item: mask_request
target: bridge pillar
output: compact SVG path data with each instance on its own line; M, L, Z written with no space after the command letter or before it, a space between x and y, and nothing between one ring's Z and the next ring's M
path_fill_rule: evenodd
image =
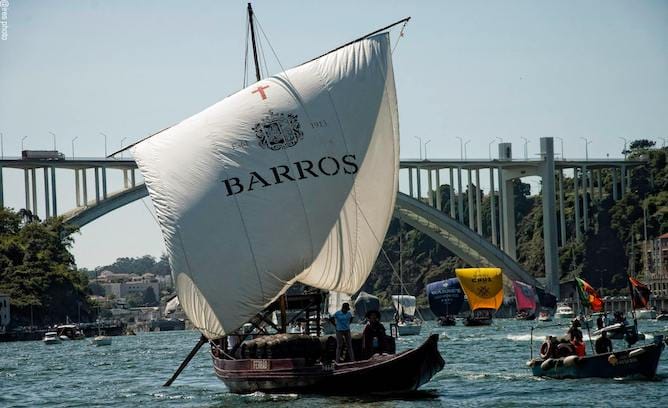
M582 212L583 216L583 230L585 235L589 229L589 220L588 213L589 213L588 209L589 205L588 194L588 171L586 166L582 166L582 192L583 192L582 196L583 208Z
M460 224L464 224L463 198L462 185L462 176L461 167L457 167L458 178L457 176L458 182L458 209L457 207L458 213L458 217Z
M433 207L435 206L433 189L432 170L431 168L427 168L427 172L428 190L427 188L428 196L428 205L432 206ZM134 179L134 171L132 173L133 177L133 181ZM134 181L133 182L133 187L134 185Z
M599 202L603 200L602 184L601 179L601 169L600 169L596 171L597 179L597 190Z
M566 232L566 223L564 207L564 200L563 177L563 171L561 168L558 173L559 195L559 204L560 224L561 244L562 248L566 243L567 239Z
M490 191L490 210L491 228L491 232L492 244L496 246L498 244L497 239L496 212L495 214L495 198L494 175L494 169L489 167Z
M0 208L4 208L4 203L3 176L3 169L1 165L0 168Z
M82 170L81 168L82 178L82 182L83 202L83 206L87 206L88 205L87 186L87 177L86 170L84 167Z
M29 175L29 171L28 169L24 169L24 181L25 201L25 208L26 210L30 210L30 192Z
M612 176L612 193L613 199L615 202L618 198L617 171L618 170L614 167L610 169Z
M545 262L545 271L547 279L547 283L546 288L548 292L559 298L559 282L560 272L558 254L556 219L555 186L555 174L554 153L553 138L548 137L540 138L541 155L543 160L542 171L542 194L543 216L543 227Z
M442 211L442 199L440 189L441 184L440 181L440 169L436 169L435 173L436 181L436 205L439 211Z
M511 179L505 180L504 176L502 197L503 213L502 219L504 239L503 241L504 245L503 249L513 260L517 260L516 253L516 229L514 207L515 209L514 200L514 195L513 180Z
M32 203L32 209L33 215L37 215L38 210L37 201L37 187L36 174L36 170L35 168L31 168L31 175Z
M475 224L474 215L473 193L472 170L470 169L467 170L468 180L468 188L467 192L468 204L468 222L470 230L474 230L474 222Z
M589 181L589 200L593 203L595 199L594 194L594 169L589 169L588 175Z
M127 189L129 185L128 178L127 169L123 169L124 188ZM418 180L418 186L420 182L419 181L420 173L419 168L417 168ZM418 187L418 197L420 193L419 187Z
M409 191L409 196L414 197L413 186L413 168L409 166L408 171ZM103 189L106 190L106 180L104 177L105 176L104 167L103 169ZM105 195L105 200L106 198L106 193Z
M476 210L477 232L481 235L483 235L482 222L482 213L481 198L480 175L480 170L476 168L475 174L476 172Z
M627 177L627 181L626 185L627 189L626 189L625 193L631 192L631 169L627 169L626 171Z
M48 172L49 168L47 167L43 167L44 190L45 200L45 217L48 218L51 216L50 211L49 186L49 176Z
M416 176L417 198L419 201L422 195L421 186L421 171L420 167L416 167ZM124 169L125 184L125 188L127 188L127 175Z
M56 168L53 166L51 166L51 186L52 212L52 216L55 216L54 217L58 215L57 209L56 178Z
M506 246L505 237L505 219L504 214L505 206L504 201L505 191L503 177L503 171L502 167L498 167L497 171L498 175L498 180L499 202L498 204L499 208L498 212L499 214L499 222L498 226L499 230L499 244L501 249L505 251Z
M621 166L621 191L620 198L623 197L626 192L626 168L625 166Z
M75 186L76 202L76 206L79 207L81 206L80 197L80 184L79 171L78 169L74 169L75 173Z
M453 168L449 168L449 179L450 203L450 217L454 219L456 219L455 203L454 180L454 172Z
M100 200L100 196L99 179L99 168L95 166L94 170L95 186L95 200L96 204L99 204Z
M131 182L131 186L134 188L136 185L135 174L135 170L133 169L130 170ZM430 185L431 187L431 182Z
M580 241L582 238L580 222L580 206L579 187L578 172L578 168L573 168L574 193L574 206L575 226L575 230L576 240Z

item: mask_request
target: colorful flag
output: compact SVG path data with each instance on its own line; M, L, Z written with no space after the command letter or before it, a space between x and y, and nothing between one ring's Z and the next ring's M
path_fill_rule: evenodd
M648 286L642 283L636 279L629 276L630 285L632 302L634 309L643 307L647 307L649 304L650 290Z
M583 305L590 307L593 312L598 312L603 310L603 302L602 300L594 288L590 284L583 280L579 278L575 278L577 285L578 291Z

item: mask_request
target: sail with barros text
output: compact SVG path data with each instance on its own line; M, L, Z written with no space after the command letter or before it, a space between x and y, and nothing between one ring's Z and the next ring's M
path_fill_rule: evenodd
M388 34L384 33L363 39L302 65L261 81L228 97L199 113L137 144L133 153L152 199L165 241L180 302L194 326L209 338L217 338L235 330L287 290L294 282L350 294L358 290L367 278L376 258L393 212L398 182L398 113Z

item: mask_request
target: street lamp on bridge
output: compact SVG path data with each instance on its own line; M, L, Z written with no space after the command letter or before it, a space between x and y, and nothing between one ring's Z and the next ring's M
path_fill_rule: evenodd
M21 140L21 152L23 152L24 148L24 141L28 138L27 134L26 136L23 136Z
M560 141L561 149L561 159L564 160L565 160L564 155L564 149L563 138L559 137L555 137Z
M588 139L584 137L581 137L579 138L585 141L585 160L589 161L588 160L588 145L592 143L591 140Z
M504 141L501 138L497 137L493 139L488 143L488 149L489 159L492 160L491 145L495 143L497 141L500 143Z
M427 140L424 144L424 160L427 160L427 146L431 141L431 139Z
M620 139L624 141L624 147L623 145L622 155L623 153L625 160L627 157L628 152L627 147L627 142L628 142L626 138L622 137L618 137L618 139Z
M105 159L107 156L107 141L108 137L105 133L101 132L100 131L100 135L104 136L104 153Z
M467 146L471 141L472 140L467 140L464 144L464 159L467 159Z
M520 138L524 140L524 159L527 160L528 158L528 148L529 140L526 138L522 137Z
M57 151L56 142L56 134L53 132L49 131L50 135L51 134L53 138L53 150L56 151Z
M124 141L128 138L126 137L125 137L121 139L120 145L121 153L120 151L121 157L122 159L123 157L124 152L122 151L123 147L123 145Z
M78 138L78 136L77 136L73 138L71 142L72 156L73 159L75 156L75 142Z
M418 136L414 136L419 142L419 159L422 160L422 138ZM122 141L121 143L121 150L122 148Z
M460 144L460 159L463 160L464 158L464 150L463 143L464 143L462 138L458 136L456 138L459 140Z

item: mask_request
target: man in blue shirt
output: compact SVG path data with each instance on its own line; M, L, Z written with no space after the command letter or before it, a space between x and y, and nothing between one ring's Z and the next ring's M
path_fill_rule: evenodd
M347 303L343 303L341 309L334 314L333 318L336 328L336 338L337 342L336 357L336 363L340 362L341 351L342 351L344 340L346 343L346 347L347 351L346 356L346 360L354 361L354 355L353 351L350 327L353 317L350 311L350 305Z

